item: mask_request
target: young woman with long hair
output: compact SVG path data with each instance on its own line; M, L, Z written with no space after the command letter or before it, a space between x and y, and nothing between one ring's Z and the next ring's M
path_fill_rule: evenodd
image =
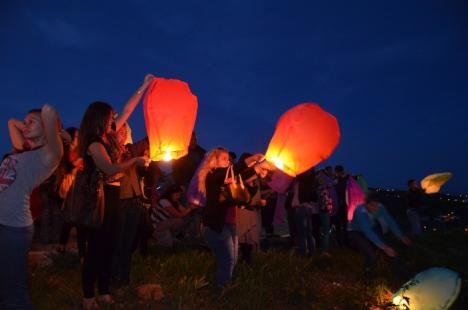
M84 160L84 169L97 169L103 173L105 180L104 192L105 202L105 208L102 226L97 229L86 229L87 246L82 271L82 285L84 296L82 306L86 309L93 309L99 307L94 298L96 281L99 295L97 301L103 304L112 304L113 300L110 294L111 264L115 234L114 220L116 209L119 205L119 197L120 189L119 174L134 165L141 166L146 165L147 157L136 157L123 161L119 160L124 150L123 146L119 144L115 136L116 131L120 129L127 120L140 100L144 92L153 79L153 75L147 75L142 85L128 101L119 117L115 118L116 114L111 106L104 102L95 102L89 105L82 119L79 131L78 155Z
M16 152L3 160L0 166L0 247L2 251L0 258L0 309L33 309L27 291L27 255L33 238L33 221L30 210L30 196L33 189L50 177L58 165L63 154L63 147L59 132L59 125L58 114L50 105L46 104L39 110L31 110L23 121L12 119L8 123L11 140Z
M207 243L215 256L217 266L216 269L216 290L222 289L223 286L229 283L232 277L232 273L237 259L237 251L238 241L236 231L236 205L223 192L227 183L232 182L232 180L226 180L227 169L230 165L228 149L220 148L216 148L207 154L204 162L198 173L200 191L206 195L206 206L203 211L204 236ZM265 176L268 170L273 168L270 164L265 161L258 163L264 155L258 154L247 158L243 161L237 163L234 167L235 174L240 173L245 183L255 179L258 175Z

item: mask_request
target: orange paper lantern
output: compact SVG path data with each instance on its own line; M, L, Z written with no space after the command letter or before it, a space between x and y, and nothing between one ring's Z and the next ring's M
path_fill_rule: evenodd
M192 94L187 83L173 79L156 78L148 88L144 101L144 113L146 126L150 148L150 158L155 161L177 159L188 153L188 148L195 123L198 105L196 96Z
M322 109L319 105L311 103L303 103L292 108L282 115L279 120L265 156L268 161L274 164L280 170L293 177L307 170L316 165L330 156L340 140L340 132L338 123L335 117Z

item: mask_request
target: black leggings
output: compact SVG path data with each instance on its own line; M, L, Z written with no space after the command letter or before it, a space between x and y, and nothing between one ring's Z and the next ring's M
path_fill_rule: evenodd
M94 297L94 290L97 281L99 295L110 294L109 290L111 275L111 268L113 249L115 242L115 227L114 223L115 213L119 204L119 196L120 186L104 186L105 196L105 209L102 227L98 229L85 229L86 233L87 247L84 258L82 273L82 285L83 293L85 298L90 298Z

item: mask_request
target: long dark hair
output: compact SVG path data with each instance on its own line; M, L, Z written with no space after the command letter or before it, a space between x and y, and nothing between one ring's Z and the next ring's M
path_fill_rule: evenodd
M90 104L87 109L80 124L78 144L78 152L80 157L84 157L89 146L93 141L98 140L106 133L106 129L108 119L113 112L112 108L109 104L104 102L97 101Z

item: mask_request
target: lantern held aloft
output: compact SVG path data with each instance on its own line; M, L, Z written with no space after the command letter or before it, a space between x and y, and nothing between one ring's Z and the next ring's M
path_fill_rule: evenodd
M144 113L146 126L150 148L150 158L155 161L177 159L187 154L192 133L194 128L197 112L197 97L191 93L188 84L182 81L173 79L156 78L149 86L144 101Z
M272 163L280 170L293 177L311 168L329 157L339 142L340 138L340 131L337 119L332 115L322 109L319 105L311 103L302 103L290 109L281 116L276 126L275 132L270 142L265 156L268 161Z

